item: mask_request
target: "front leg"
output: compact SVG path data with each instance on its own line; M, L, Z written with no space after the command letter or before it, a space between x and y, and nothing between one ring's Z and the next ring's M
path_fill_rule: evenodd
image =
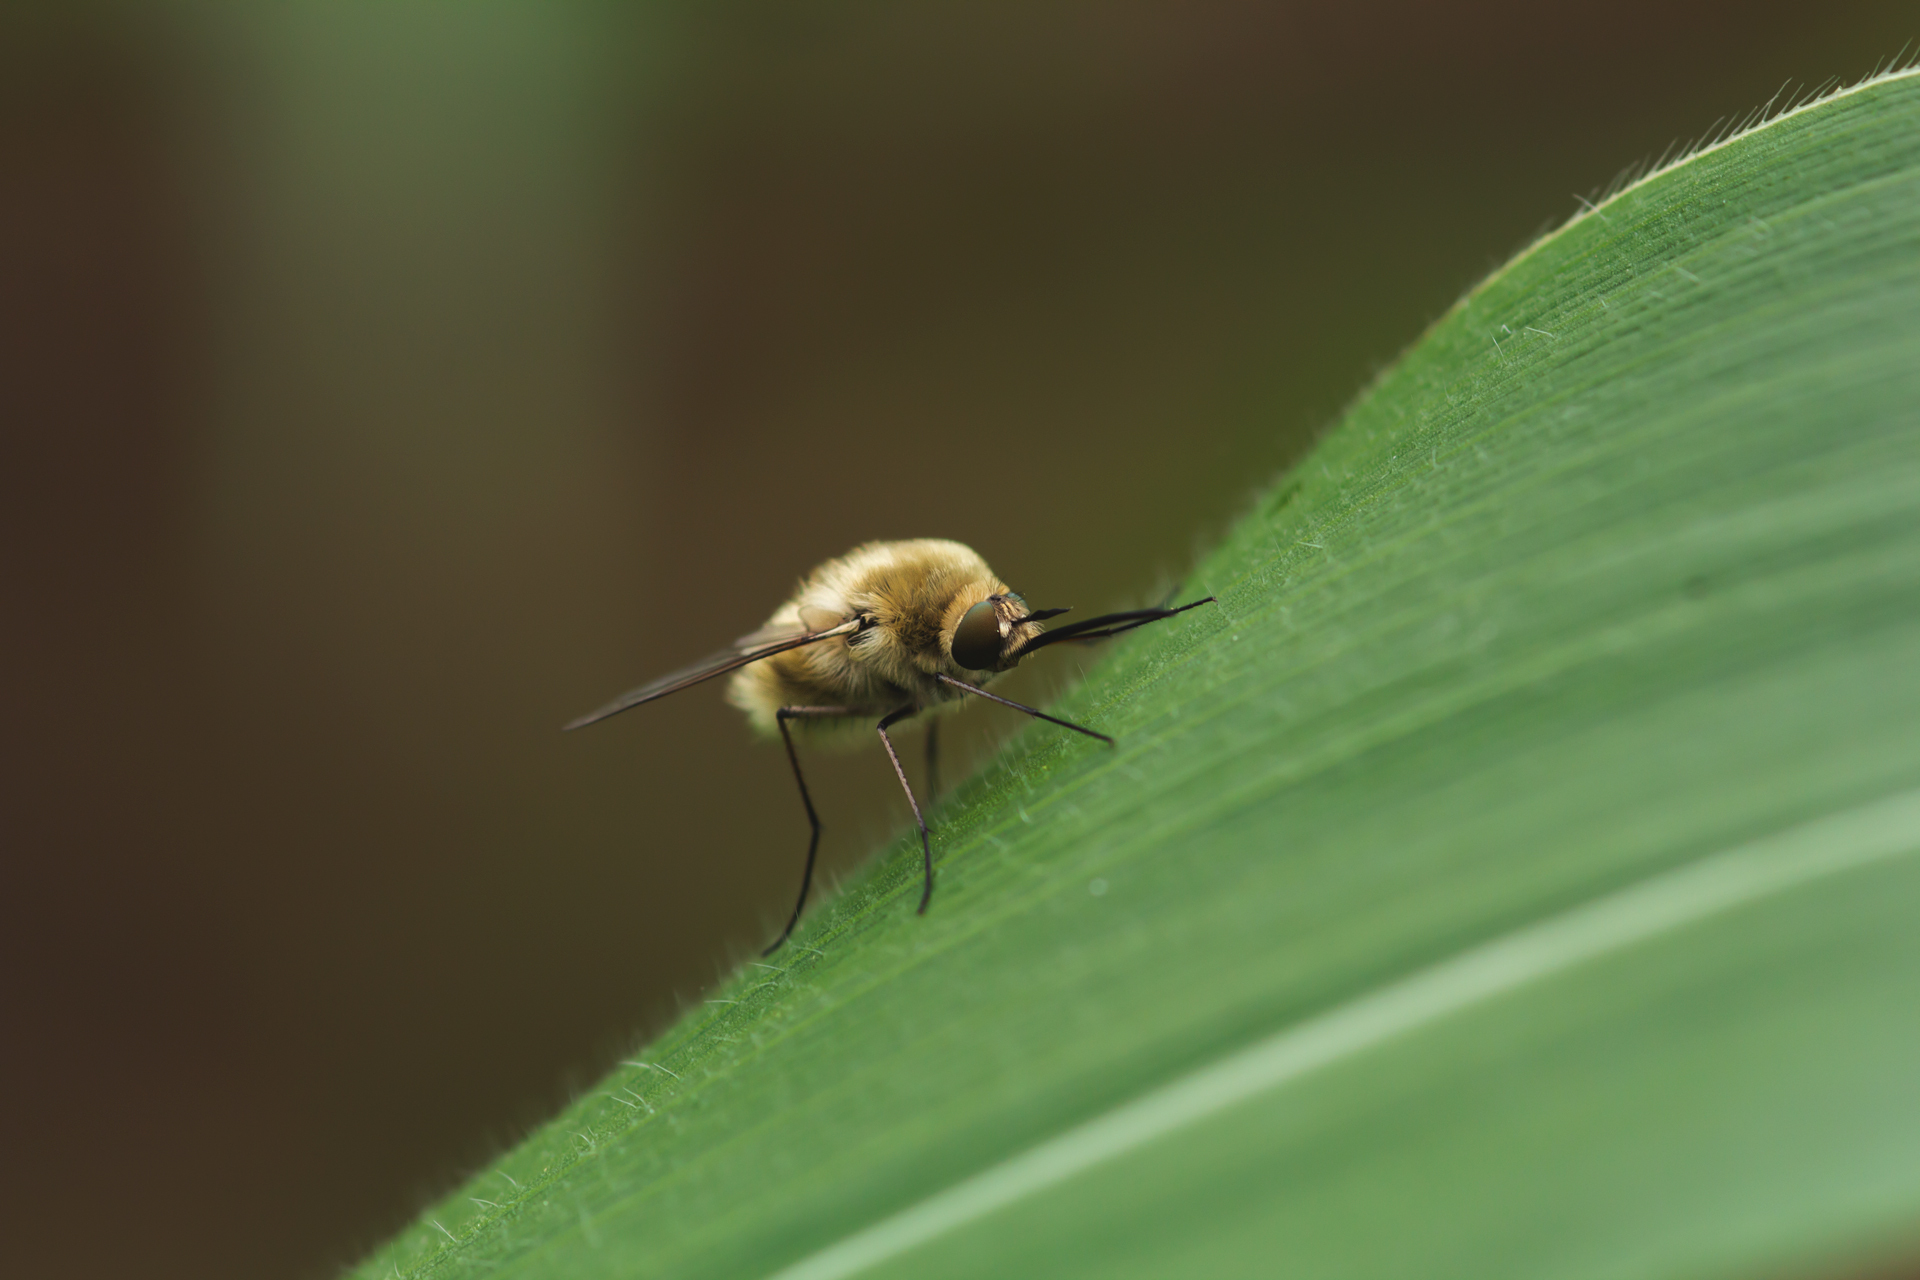
M1110 746L1115 745L1113 738L1088 728L1050 715L1035 708L991 693L979 687L939 673L935 678L949 686L1023 712L1035 718L1050 722L1104 742Z
M900 760L887 732L889 727L916 714L921 709L913 704L907 704L883 717L876 727L901 786L905 792L917 824L923 848L924 886L917 912L924 915L929 905L933 888L933 867L931 859L929 832Z

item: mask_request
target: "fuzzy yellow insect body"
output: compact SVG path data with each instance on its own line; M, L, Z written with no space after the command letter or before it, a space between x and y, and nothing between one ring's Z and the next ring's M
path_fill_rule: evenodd
M784 707L845 707L851 717L807 717L806 725L843 724L854 717L880 718L908 704L924 710L960 702L967 694L937 677L978 684L1019 662L1021 654L983 673L956 663L951 649L956 631L971 608L996 599L995 632L1011 649L1041 635L1043 624L1024 620L1026 606L969 546L944 539L867 543L816 568L756 635L823 632L856 617L870 620L864 628L818 644L787 650L737 670L730 683L729 701L746 712L755 729L769 737L778 735L777 712Z
M976 552L958 542L936 539L867 543L815 569L763 627L702 661L632 691L567 725L581 727L726 673L734 673L728 696L762 734L779 736L786 748L812 831L800 893L789 921L768 954L789 937L806 903L821 830L788 727L873 723L913 812L923 846L924 883L918 910L925 912L933 890L933 860L926 821L887 730L900 721L977 696L1113 745L1109 736L985 691L981 686L1037 649L1064 639L1102 639L1209 602L1104 615L1047 632L1042 623L1068 609L1034 611L999 579ZM930 723L927 736L929 791L934 790L937 736Z

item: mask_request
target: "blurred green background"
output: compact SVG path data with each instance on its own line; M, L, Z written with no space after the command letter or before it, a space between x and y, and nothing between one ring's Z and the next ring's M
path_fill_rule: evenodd
M0 512L4 1003L0 1270L37 1276L325 1276L408 1219L425 1196L538 1120L770 935L792 899L806 832L784 765L707 689L574 736L560 722L759 623L802 571L868 537L962 538L1040 606L1121 607L1155 595L1376 371L1483 273L1620 172L1796 86L1863 75L1920 32L1911 3L1259 4L1244 2L912 5L167 3L10 7L0 19ZM906 819L881 757L870 751L815 763L829 880ZM949 739L977 757L1008 724L975 710ZM1073 661L1022 674L1016 689L1044 699Z

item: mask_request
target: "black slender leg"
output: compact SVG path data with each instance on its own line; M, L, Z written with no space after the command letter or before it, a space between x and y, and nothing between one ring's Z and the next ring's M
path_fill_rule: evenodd
M915 714L920 709L910 704L898 709L882 718L876 726L899 781L908 799L916 821L923 847L924 886L917 912L924 915L928 907L933 889L933 867L931 859L929 833L921 811L896 751L887 732L890 726Z
M1033 717L1044 720L1105 742L1110 746L1114 746L1114 739L1104 734L1042 712L1037 709L988 692L978 687L939 673L937 679L950 686L1023 712Z
M810 797L787 724L788 719L842 716L849 714L847 708L794 706L777 709L776 718L810 825L811 832L801 886L791 917L777 939L763 951L763 956L772 954L788 940L799 919L808 895L822 827Z
M938 737L939 719L930 719L927 726L925 743L926 765L926 784L929 795L929 808L936 803L940 793L938 761Z

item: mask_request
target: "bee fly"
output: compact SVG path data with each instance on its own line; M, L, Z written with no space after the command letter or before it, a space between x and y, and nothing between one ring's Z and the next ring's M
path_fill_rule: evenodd
M767 738L777 733L786 749L812 831L799 896L786 926L765 954L778 949L793 932L807 898L822 828L801 771L789 723L818 727L872 720L914 814L923 849L924 885L917 911L925 913L934 887L928 827L887 730L914 716L977 696L1113 745L1111 737L983 690L980 686L1035 651L1061 641L1102 639L1213 601L1211 596L1182 606L1111 613L1047 631L1041 623L1070 611L1064 608L1030 611L1024 599L999 580L975 551L952 540L869 542L816 568L764 626L701 662L655 680L566 725L570 731L732 671L729 698ZM936 790L936 721L929 723L926 742L929 792Z

